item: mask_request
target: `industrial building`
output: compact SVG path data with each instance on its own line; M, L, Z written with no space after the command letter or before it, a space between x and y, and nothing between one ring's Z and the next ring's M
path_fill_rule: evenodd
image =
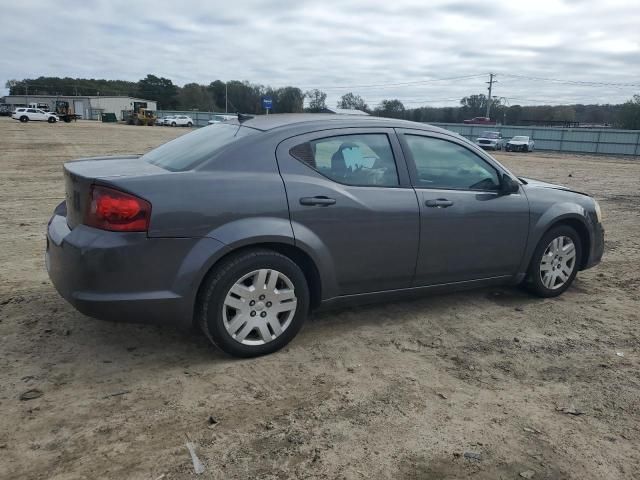
M123 111L133 110L133 102L146 102L148 110L157 111L157 105L156 101L142 99L126 96L66 96L44 95L8 95L0 99L0 102L7 104L13 109L20 106L27 106L31 103L45 104L48 105L50 111L55 111L55 101L66 101L75 114L80 115L81 119L100 120L103 113L114 113L118 119L123 120Z

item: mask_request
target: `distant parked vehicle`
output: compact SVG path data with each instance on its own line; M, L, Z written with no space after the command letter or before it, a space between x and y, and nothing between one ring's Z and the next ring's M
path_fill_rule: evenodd
M500 132L488 131L484 131L476 140L476 144L482 148L487 149L498 150L502 150L504 142L502 136Z
M164 116L162 119L162 125L167 126L169 126L170 125L172 120L175 118L175 115L167 115L169 116Z
M534 150L535 144L533 140L528 136L515 136L506 144L505 151L518 151L529 152Z
M0 116L11 116L12 114L12 110L11 105L2 103L1 105L0 103Z
M169 125L173 127L180 126L192 127L194 123L192 118L188 116L184 115L176 115L170 120Z
M18 108L12 113L12 118L18 120L23 123L30 121L46 121L49 123L54 123L58 121L58 117L54 114L38 109L21 107L23 108Z
M471 124L490 125L496 125L496 122L487 117L474 117L473 119L463 120L464 125L465 124Z
M32 102L34 103L29 103L28 108L38 109L42 110L46 112L50 112L50 106L48 103L42 102Z
M208 121L208 124L213 124L222 123L237 118L237 115L214 115L211 120Z
M55 102L55 115L66 123L70 123L72 120L77 121L81 116L81 115L74 113L73 109L70 104L66 101L59 100Z

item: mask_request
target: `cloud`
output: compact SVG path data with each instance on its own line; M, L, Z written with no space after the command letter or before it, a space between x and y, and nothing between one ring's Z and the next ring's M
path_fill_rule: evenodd
M117 0L95 2L34 0L29 2L10 2L2 6L3 24L14 27L1 29L0 81L46 75L137 80L149 73L170 77L177 84L237 79L278 87L292 84L305 90L318 87L327 91L329 103L335 103L341 94L354 90L372 106L385 98L398 98L410 107L425 105L455 105L463 95L485 92L488 71L496 72L499 82L493 91L500 97L529 99L528 103L562 102L615 103L626 100L640 88L540 82L523 76L609 83L640 84L640 3L621 0L602 1L590 0L539 0L535 3L495 0L491 3L456 0L413 1L331 0L312 2L286 0L226 2L170 1L162 0L133 2ZM356 87L363 85L410 83L414 85L374 87ZM429 81L460 76L471 77L447 81Z

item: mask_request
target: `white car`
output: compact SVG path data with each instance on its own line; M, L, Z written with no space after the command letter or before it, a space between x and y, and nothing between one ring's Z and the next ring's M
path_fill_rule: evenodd
M533 151L535 146L535 142L528 136L514 136L507 143L505 147L505 151L521 151L526 152Z
M194 123L191 117L183 115L175 115L165 122L165 125L169 125L173 127L179 126L183 126L192 127Z
M208 121L208 124L214 124L221 123L237 118L237 115L214 115L211 120Z
M30 121L46 121L49 123L54 123L58 121L58 117L52 113L46 112L40 109L22 107L17 109L12 113L12 118L20 121L24 123Z

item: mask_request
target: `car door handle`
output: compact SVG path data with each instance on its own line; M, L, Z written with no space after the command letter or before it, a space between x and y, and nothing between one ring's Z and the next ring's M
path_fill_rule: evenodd
M337 202L334 198L330 198L325 196L316 196L314 197L303 197L299 200L301 205L314 206L314 205L321 206L326 206L333 205Z
M438 199L434 199L426 200L425 202L425 206L433 208L446 208L453 205L453 202L449 200L440 198Z

